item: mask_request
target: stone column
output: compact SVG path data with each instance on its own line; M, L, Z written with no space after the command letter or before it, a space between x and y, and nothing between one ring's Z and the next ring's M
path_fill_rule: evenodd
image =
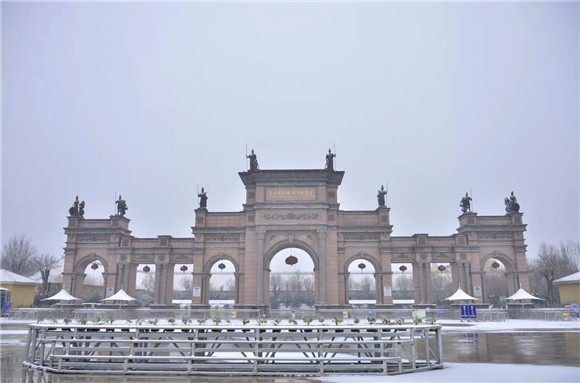
M452 280L452 287L454 293L459 288L460 282L458 268L458 263L454 262L451 262L450 264Z
M381 303L391 305L393 304L392 288L393 290L392 282L392 278L393 272L391 271L386 271L388 272L383 272L381 278L382 282L380 286L381 287L381 291L379 292L382 298ZM384 287L388 285L391 289L391 296L384 296Z
M234 286L235 290L234 294L235 304L239 304L240 302L240 273L238 272L234 272L235 282Z
M425 263L423 264L424 270L424 287L426 304L433 304L434 298L431 269L431 264L429 263Z
M421 264L413 261L412 266L413 274L413 278L414 298L415 304L420 303L418 304L423 303L422 289L421 280L421 275L422 273L421 268Z
M129 277L127 285L127 292L130 296L135 297L137 290L136 286L137 272L138 264L130 264L129 267Z
M170 305L172 304L173 296L173 289L175 269L175 265L173 264L167 264L166 267L165 289L165 293L164 295L165 299L165 303Z
M154 288L154 292L153 303L156 304L160 304L160 300L161 296L160 291L160 287L162 275L161 267L162 268L161 264L155 264L155 271Z
M343 272L345 273L340 273L343 274L344 287L343 285L344 302L342 302L346 305L349 305L348 288L349 272Z
M259 231L256 233L257 241L256 263L257 267L256 273L257 291L257 304L261 305L265 304L264 297L264 244L265 232Z
M326 276L327 272L326 261L326 232L318 231L319 249L319 266L320 270L319 275L320 276L319 285L320 293L319 295L320 301L317 303L322 304L326 303Z
M201 300L202 304L209 304L209 280L211 276L211 274L207 273L203 273L201 279L202 279L201 290Z
M383 291L382 284L383 286L382 278L382 274L375 272L374 275L375 281L376 299L376 303L378 304L382 304L383 302Z

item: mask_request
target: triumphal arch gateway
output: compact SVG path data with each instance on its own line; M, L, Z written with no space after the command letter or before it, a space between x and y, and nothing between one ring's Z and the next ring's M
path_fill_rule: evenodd
M214 212L207 208L205 192L201 194L200 208L196 209L192 237L183 238L161 235L156 238L135 238L129 229L130 220L124 216L125 210L106 219L86 219L71 207L66 234L64 285L74 296L82 296L85 271L89 264L99 260L104 268L104 292L108 296L122 288L131 295L135 294L137 267L144 264L155 265L154 305L170 305L172 300L174 267L179 264L193 264L193 280L192 305L208 305L210 271L213 265L226 258L235 266L235 306L242 308L266 308L269 304L270 262L276 253L287 248L299 248L309 254L314 264L316 306L324 308L339 308L347 305L348 265L355 259L365 259L374 266L378 307L393 305L391 290L394 265L399 264L412 264L415 302L419 306L433 303L431 280L432 263L440 263L450 266L454 286L480 298L485 296L484 273L483 265L492 258L501 261L506 269L510 295L520 287L529 289L524 238L525 226L519 208L501 216L481 216L467 209L458 217L459 227L456 233L444 237L418 234L407 237L392 236L392 226L383 195L379 192L377 209L367 211L345 211L339 209L339 189L345 172L334 170L327 157L327 169L293 170L258 170L257 163L239 175L246 189L246 200L240 212Z

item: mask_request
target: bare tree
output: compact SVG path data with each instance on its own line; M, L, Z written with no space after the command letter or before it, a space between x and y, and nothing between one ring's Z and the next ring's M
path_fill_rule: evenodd
M453 292L451 277L450 273L433 273L431 276L433 293L434 301L433 303L438 304L444 302L445 298L449 297Z
M43 297L48 291L49 276L51 272L59 262L60 258L56 256L48 254L42 254L34 257L33 262L35 269L40 272L42 279L42 293Z
M155 280L153 274L147 274L143 279L140 284L140 287L144 290L149 293L153 293L154 289Z
M187 276L180 279L180 286L184 291L189 292L191 293L193 290L193 276Z
M227 291L235 291L235 278L233 277L231 277L227 279L224 285L224 290Z
M414 295L413 279L412 275L408 274L403 274L401 275L397 275L396 278L393 278L393 299L412 299Z
M538 252L538 258L532 262L529 268L532 274L531 282L532 291L538 292L540 297L545 298L548 304L553 305L559 303L559 294L553 283L555 280L574 273L578 271L578 262L580 243L570 242L560 244L560 247L541 243Z
M2 255L0 259L0 267L5 270L28 277L34 274L37 270L34 263L34 260L37 255L37 250L26 236L24 234L11 237L7 242L3 243L2 250Z

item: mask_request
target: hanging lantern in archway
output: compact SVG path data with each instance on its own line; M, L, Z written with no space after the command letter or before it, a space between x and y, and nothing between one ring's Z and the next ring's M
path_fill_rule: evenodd
M298 260L295 256L291 255L286 258L285 263L291 266L295 265L298 261Z
M147 266L143 267L143 271L146 273L147 273L151 270L149 266L145 265Z
M361 262L361 263L358 264L358 268L361 269L362 272L366 267L366 265L365 264Z
M399 268L400 271L404 273L407 269L408 268L404 265L401 265Z
M99 267L100 266L96 263L94 263L91 265L91 269L93 270L97 270Z
M188 270L188 267L186 265L182 265L180 268L181 271L184 272Z
M226 266L223 262L219 264L218 267L220 270L224 270L226 267Z
M437 269L442 273L444 270L445 272L446 267L442 265L440 265Z
M496 261L494 261L491 266L495 269L497 270L500 266L500 264Z

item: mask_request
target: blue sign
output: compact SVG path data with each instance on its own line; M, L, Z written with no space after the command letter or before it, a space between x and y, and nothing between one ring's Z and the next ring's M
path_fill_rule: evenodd
M12 304L11 302L6 302L3 307L2 310L2 315L8 315L10 313Z
M471 318L477 318L477 312L476 305L461 305L461 317L462 319Z

